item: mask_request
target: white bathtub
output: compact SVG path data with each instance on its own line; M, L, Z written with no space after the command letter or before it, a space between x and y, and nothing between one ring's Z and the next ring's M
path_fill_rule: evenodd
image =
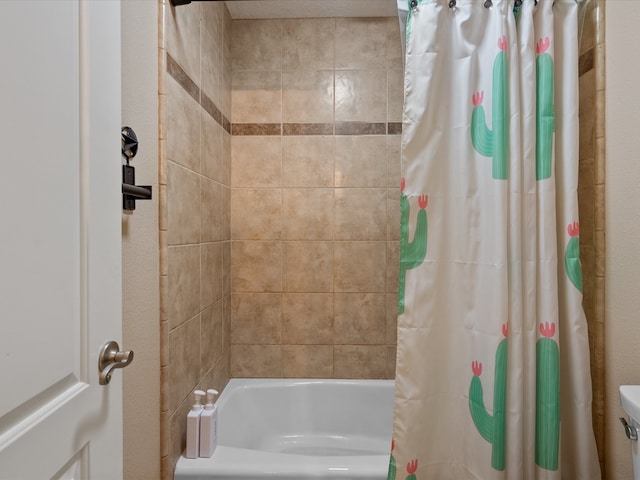
M387 478L392 432L394 384L393 380L326 380L232 379L218 399L218 447L211 458L188 459L181 456L176 466L175 480L231 479L236 480L281 479L353 479L382 480Z

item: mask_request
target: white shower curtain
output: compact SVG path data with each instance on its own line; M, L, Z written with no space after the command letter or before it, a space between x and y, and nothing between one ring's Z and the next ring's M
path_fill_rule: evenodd
M577 197L578 159L578 6L574 0L526 0L514 11L514 1L496 0L421 0L408 16L402 151L400 278L394 437L388 478L413 480L482 479L601 479L591 420L591 387L587 330L582 304Z

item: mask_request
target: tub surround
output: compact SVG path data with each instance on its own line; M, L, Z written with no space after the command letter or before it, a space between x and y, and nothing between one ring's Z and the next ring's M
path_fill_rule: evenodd
M400 35L397 17L379 18L327 18L240 20L232 22L232 128L231 219L232 240L231 375L235 377L394 378L395 360L399 227L400 144L403 79Z
M162 479L172 479L175 463L186 445L186 415L191 406L191 393L196 388L224 388L229 378L230 343L230 120L230 63L229 48L231 19L223 2L198 2L178 8L160 1L160 21L164 23L159 40L159 107L160 127L159 198L161 314L161 435Z

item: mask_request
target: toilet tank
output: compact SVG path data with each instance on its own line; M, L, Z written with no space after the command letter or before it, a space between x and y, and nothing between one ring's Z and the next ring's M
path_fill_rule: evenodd
M633 463L634 480L640 480L640 454L638 446L637 432L640 428L640 385L623 385L619 388L622 407L629 417L628 424L626 427L628 437L636 434L636 440L630 439L632 459Z

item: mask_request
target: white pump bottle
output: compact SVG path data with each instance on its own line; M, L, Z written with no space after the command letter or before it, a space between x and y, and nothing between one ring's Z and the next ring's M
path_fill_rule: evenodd
M197 458L199 453L200 430L201 416L203 409L201 402L202 397L206 394L201 390L195 390L194 393L195 401L187 416L186 450L185 455L186 458Z
M219 392L214 389L207 389L207 402L201 414L200 437L200 442L199 457L208 457L212 456L217 444L217 434L216 430L217 426L217 415L218 411L217 407L214 403L214 398Z

